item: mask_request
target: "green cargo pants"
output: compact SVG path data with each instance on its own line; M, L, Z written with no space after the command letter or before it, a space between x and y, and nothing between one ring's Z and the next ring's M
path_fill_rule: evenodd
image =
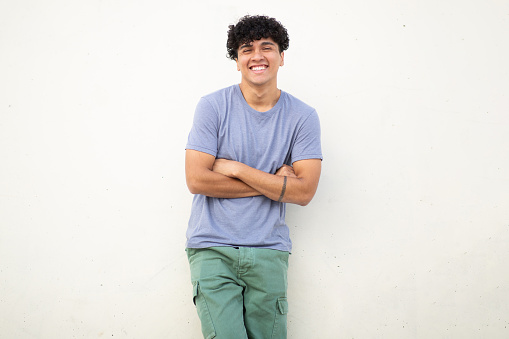
M287 300L287 274L289 253L277 250L240 247L212 247L201 249L186 249L191 271L191 279L193 287L193 299L201 322L204 338L209 339L215 338L220 339L279 339L286 338L288 305Z

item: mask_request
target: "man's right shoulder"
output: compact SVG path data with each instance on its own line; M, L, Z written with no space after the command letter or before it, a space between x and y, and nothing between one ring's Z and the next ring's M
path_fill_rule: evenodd
M234 85L216 91L208 94L201 97L197 105L197 111L202 112L207 112L207 114L214 112L218 117L222 117L228 114L229 108L231 107L234 100L235 92L235 85Z
M237 85L233 85L223 88L202 96L203 99L205 99L210 102L214 102L221 101L230 97L234 94L235 90L235 86L239 86Z

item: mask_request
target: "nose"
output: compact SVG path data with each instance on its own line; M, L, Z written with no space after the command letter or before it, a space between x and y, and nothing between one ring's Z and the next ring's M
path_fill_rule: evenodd
M254 50L254 51L252 55L252 59L254 60L258 60L263 58L263 55L261 49L257 48L255 49Z

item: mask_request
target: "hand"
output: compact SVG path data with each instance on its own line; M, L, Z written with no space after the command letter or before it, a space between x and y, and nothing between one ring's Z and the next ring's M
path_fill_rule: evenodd
M275 175L279 176L296 177L297 177L292 166L290 166L285 164L277 170L275 174Z
M222 159L216 159L213 165L212 171L215 172L222 174L226 176L234 178L235 176L235 169L237 168L238 162L232 160Z

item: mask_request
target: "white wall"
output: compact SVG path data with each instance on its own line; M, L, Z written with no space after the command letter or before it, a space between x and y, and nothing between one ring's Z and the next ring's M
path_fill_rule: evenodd
M0 2L0 338L200 338L199 321L192 304L189 273L184 250L185 234L191 199L184 182L184 147L198 97L241 80L234 64L225 57L226 27L246 13L274 15L288 27L291 41L280 76L280 87L314 106L319 111L323 133L323 176L315 199L308 207L289 206L288 218L294 245L289 276L289 338L509 338L509 21L509 2L498 0L458 1L258 1L251 6L237 1L23 1Z

